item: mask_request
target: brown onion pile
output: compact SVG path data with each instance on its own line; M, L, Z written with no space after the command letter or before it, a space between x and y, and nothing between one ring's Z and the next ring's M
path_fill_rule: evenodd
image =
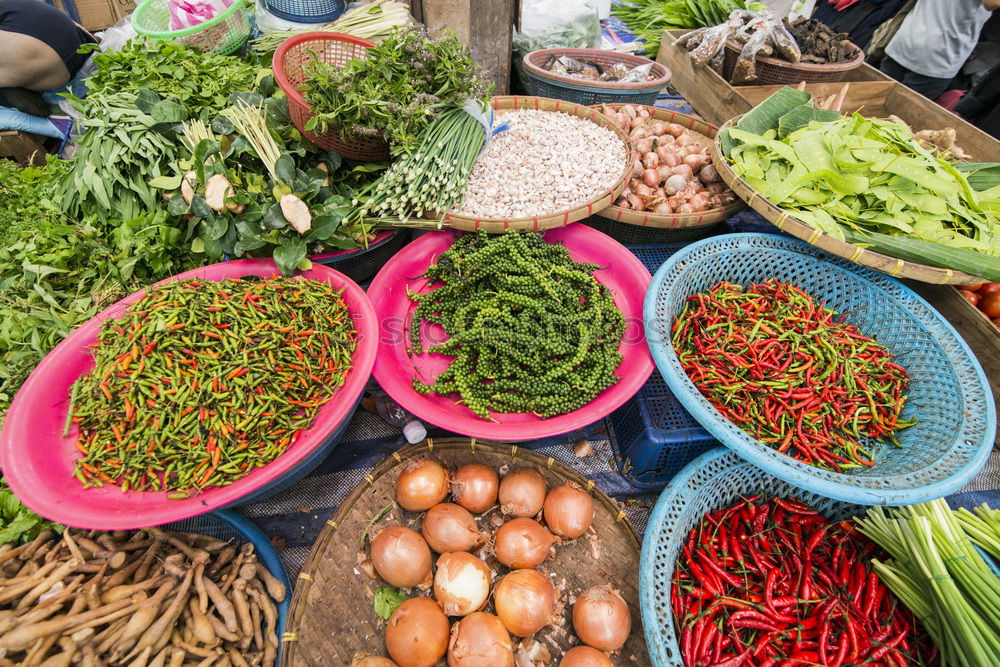
M710 158L709 148L700 144L682 125L653 118L649 109L641 105L624 104L617 109L608 104L597 108L628 134L638 154L630 179L615 205L625 209L650 212L659 215L698 213L728 205L736 200L736 196L722 181Z
M451 475L436 461L426 458L407 462L397 479L396 498L402 508L423 514L403 525L386 526L372 537L370 557L359 556L362 575L371 578L376 575L393 586L419 596L433 584L433 597L412 597L403 602L389 617L386 633L386 650L393 661L376 656L360 656L354 666L430 667L446 656L449 667L479 665L514 666L513 634L520 655L536 633L561 621L560 595L548 574L535 569L553 556L557 545L593 532L594 506L590 494L572 481L549 488L540 471L529 467L513 468L501 480L495 471L480 463L465 464ZM572 611L573 626L583 645L566 652L560 664L569 667L603 667L611 663L604 651L615 651L622 647L630 633L630 615L623 599L607 584L582 591ZM484 546L494 525L491 543Z

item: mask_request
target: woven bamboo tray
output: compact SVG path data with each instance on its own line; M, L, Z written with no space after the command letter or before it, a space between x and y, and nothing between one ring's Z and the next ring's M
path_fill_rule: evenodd
M734 172L723 155L721 145L717 135L712 147L712 159L720 175L730 188L753 209L781 230L833 254L866 267L880 271L896 278L906 278L928 283L965 285L982 283L983 279L963 272L910 262L857 246L835 238L803 222L787 211L771 202L762 196ZM742 115L730 120L719 129L725 129L739 120Z
M618 222L647 227L667 229L705 227L715 225L746 206L740 198L725 207L712 209L698 213L662 215L625 209L613 204L596 214ZM699 145L710 148L718 131L717 127L692 116L667 109L650 106L645 106L655 119L679 124L687 128ZM607 104L617 109L623 104Z
M632 631L627 643L614 658L615 664L650 665L639 613L638 580L640 540L618 504L586 479L551 458L511 445L458 438L431 440L404 448L380 464L353 490L319 535L296 585L281 649L281 665L349 665L358 652L385 656L385 623L374 614L373 593L380 580L369 581L357 568L362 532L384 506L392 504L394 508L370 529L374 535L380 528L414 519L418 514L402 511L395 503L395 483L400 467L411 458L429 456L451 469L472 461L495 467L533 467L541 473L550 487L571 479L590 492L595 502L594 526L598 536L600 558L595 561L590 540L583 538L557 548L557 554L537 569L558 572L555 582L565 579L565 592L575 594L588 587L608 582L622 594L632 613ZM534 636L551 649L554 666L561 657L561 652L572 646L562 632L550 626ZM572 636L571 605L565 605L563 630ZM551 645L559 646L561 651L552 651Z
M622 173L609 190L592 199L573 208L562 211L544 213L531 217L505 218L472 218L455 211L447 212L441 222L443 227L467 231L481 230L490 233L501 233L507 230L536 231L564 226L587 217L607 207L618 198L630 173L634 158L633 148L626 134L596 109L580 104L550 98L514 96L498 96L493 98L492 105L494 110L529 109L568 113L591 121L614 132L622 141L626 148L626 157L623 164Z

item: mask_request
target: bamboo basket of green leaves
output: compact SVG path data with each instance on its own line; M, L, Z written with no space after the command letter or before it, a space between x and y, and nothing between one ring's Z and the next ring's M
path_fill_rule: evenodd
M785 87L743 116L732 119L721 128L712 148L713 162L725 182L738 196L781 230L846 259L897 277L941 284L970 284L1000 280L1000 164L952 163L923 148L904 124L813 108L811 94Z

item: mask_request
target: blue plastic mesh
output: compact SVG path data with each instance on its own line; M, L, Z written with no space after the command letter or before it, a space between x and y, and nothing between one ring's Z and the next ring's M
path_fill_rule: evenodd
M720 231L721 222L694 227L665 228L651 227L626 223L597 215L593 215L580 222L606 234L623 244L658 244L690 242L704 238Z
M646 296L644 312L647 338L659 372L687 410L718 440L764 470L811 491L849 502L896 505L922 502L954 492L974 476L987 459L996 433L996 413L987 379L971 351L947 321L916 294L892 278L828 254L800 240L765 234L731 234L699 241L674 254L656 273ZM689 296L705 291L721 280L742 284L760 283L771 278L791 282L846 317L848 322L887 346L911 376L909 400L903 416L917 418L918 424L896 434L903 447L882 446L877 450L875 467L844 473L821 470L779 454L749 436L718 413L687 378L672 347L668 330Z
M670 605L671 583L676 558L690 529L698 523L706 513L721 509L744 497L757 493L798 498L834 521L853 515L862 510L860 506L837 501L806 491L772 476L724 448L717 448L693 460L671 482L659 498L648 523L643 542L640 563L640 602L643 627L652 664L658 667L683 667Z
M318 23L332 21L345 12L346 4L345 0L263 0L264 8L269 12L280 18L290 21L301 23Z
M616 450L619 467L624 477L636 488L660 489L688 462L719 443L684 408L658 373L654 373L634 397L608 417L609 438ZM630 250L652 273L674 253L686 245L682 243L630 246Z

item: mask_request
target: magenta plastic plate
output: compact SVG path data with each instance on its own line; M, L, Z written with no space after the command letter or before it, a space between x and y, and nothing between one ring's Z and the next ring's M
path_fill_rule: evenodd
M188 499L169 499L165 493L124 491L117 487L85 488L73 475L78 431L74 425L67 438L62 435L68 409L70 385L80 376L93 368L93 358L87 349L97 341L102 321L122 316L129 305L138 300L145 291L137 292L119 301L77 329L46 356L19 390L10 408L0 438L0 465L12 490L30 509L53 521L80 528L112 530L145 527L184 519L228 504L282 477L319 445L341 423L349 417L368 380L378 347L376 317L364 291L346 276L330 268L318 265L297 275L325 282L342 290L359 337L352 359L353 367L343 384L321 409L313 427L306 431L278 459L228 486L210 488ZM274 263L266 259L245 259L202 267L162 281L189 278L219 280L250 275L267 276L279 275Z
M411 359L408 353L409 326L416 306L407 296L407 289L426 293L431 287L421 275L453 242L460 232L446 231L429 233L407 245L385 265L372 282L368 293L380 321L380 348L373 375L384 390L403 407L429 423L462 435L508 441L523 441L567 433L605 417L633 396L649 377L653 369L653 362L645 340L642 319L643 298L652 277L641 262L623 246L604 234L579 223L544 232L544 239L551 243L562 242L576 261L607 267L594 273L595 278L609 288L627 323L626 331L619 349L624 358L616 373L622 380L585 406L569 413L545 419L529 414L492 413L490 421L479 418L470 409L456 403L457 396L421 395L413 389L412 378L418 376L428 382L447 368L452 358L442 355L419 355ZM439 326L424 323L424 337L440 342L448 339Z

